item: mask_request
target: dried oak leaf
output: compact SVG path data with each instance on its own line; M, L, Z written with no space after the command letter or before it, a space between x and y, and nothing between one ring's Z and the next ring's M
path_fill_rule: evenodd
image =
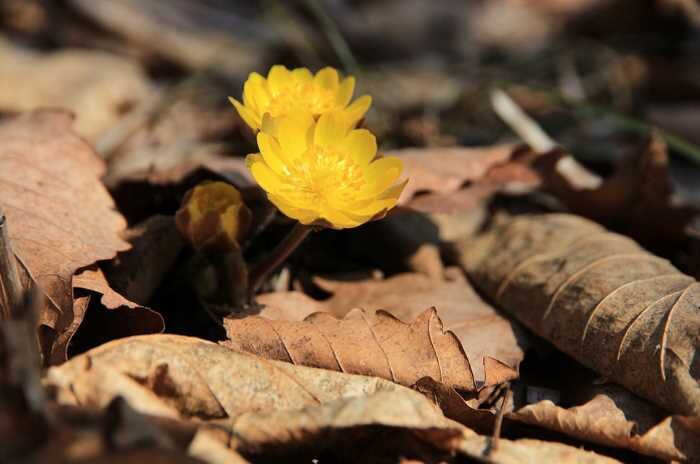
M681 273L667 261L647 252L631 239L607 231L596 224L577 216L561 214L498 218L483 234L462 244L462 263L479 287L499 305L512 314L532 330L586 366L671 411L689 415L700 415L700 357L697 350L700 345L700 285L692 278Z
M424 438L438 448L453 449L464 427L447 419L421 394L382 379L340 373L277 362L233 351L209 342L189 337L166 335L149 335L117 340L94 349L48 371L44 382L55 390L60 404L105 407L117 396L123 396L134 409L142 413L178 420L194 418L226 431L226 443L239 450L253 453L303 448L324 449L353 436L351 447L381 432Z
M99 261L113 258L118 252L130 247L119 235L127 227L124 218L114 210L114 203L99 179L105 170L103 161L99 159L89 145L70 129L71 117L62 112L38 112L10 120L0 125L0 205L8 219L11 243L23 269L42 289L48 300L41 311L39 323L50 329L43 351L57 361L65 350L66 332L75 329L80 315L73 310L72 277L76 270ZM62 343L55 343L55 336L62 336Z
M222 342L224 346L239 351L248 352L270 359L354 374L374 376L388 379L403 385L410 386L423 376L430 376L459 390L474 392L476 387L470 364L459 342L453 333L444 331L436 310L432 308L425 311L409 324L400 321L386 311L368 312L358 309L351 311L342 319L338 319L327 313L315 313L300 321L277 321L255 316L236 319L228 318L223 321L229 340Z
M434 280L425 275L414 273L400 274L387 279L346 282L316 278L316 283L323 289L331 293L331 298L321 302L328 312L341 317L354 308L363 308L368 310L383 309L403 321L414 320L429 307L435 307L445 330L453 332L461 344L469 360L478 386L484 386L487 376L493 382L499 383L510 379L515 375L513 369L520 363L529 344L528 336L518 323L503 317L497 310L481 299L458 268L447 268L445 280ZM507 376L490 375L484 371L484 359L493 358L511 367ZM499 373L506 374L500 368Z

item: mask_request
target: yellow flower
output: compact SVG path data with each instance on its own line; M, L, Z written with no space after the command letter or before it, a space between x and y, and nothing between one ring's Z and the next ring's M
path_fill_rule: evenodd
M371 105L371 97L366 95L359 98L350 104L355 85L355 77L349 76L341 81L337 71L329 67L324 68L314 75L306 68L297 68L290 71L285 66L275 65L269 71L267 79L255 72L251 73L244 85L243 104L234 98L228 97L243 120L255 131L261 130L263 115L270 114L274 119L298 111L307 111L316 119L321 115L329 112L340 111L348 118L350 124L354 126L364 115Z
M335 113L322 114L316 122L307 112L296 112L275 121L276 129L275 136L269 130L273 122L271 116L264 119L261 132L256 136L261 153L248 155L246 162L254 178L267 193L269 199L286 215L304 224L322 225L338 229L356 227L368 221L382 216L396 204L406 182L396 184L402 172L402 161L396 156L376 158L377 150L376 139L367 129L353 129L347 119Z

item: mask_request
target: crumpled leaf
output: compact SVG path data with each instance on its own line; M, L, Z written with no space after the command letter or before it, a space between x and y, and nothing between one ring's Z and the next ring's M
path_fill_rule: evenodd
M561 406L548 399L522 405L528 395L515 395L520 398L515 404L507 404L504 422L507 426L523 423L562 433L576 439L613 447L632 450L641 454L671 461L696 462L700 453L700 423L697 418L677 415L669 416L662 410L618 386L609 384L602 386L589 384L571 393L567 407ZM423 378L414 386L440 406L446 416L481 433L488 434L494 427L497 411L486 409L475 409L470 401L466 401L452 388L428 378Z
M667 261L645 251L631 239L607 231L596 224L576 216L561 214L523 216L498 220L479 237L462 244L462 261L469 274L486 294L535 332L586 366L671 411L689 415L700 415L700 357L697 352L700 344L700 285L692 278L681 273Z
M270 320L262 317L226 318L224 324L229 340L222 342L224 346L239 351L248 352L270 359L342 372L380 377L408 386L425 376L430 376L459 390L473 392L476 388L470 364L461 345L453 333L445 331L435 309L431 308L425 311L409 324L400 321L386 311L366 312L359 309L351 311L342 319L338 319L327 313L315 313L305 318L302 322Z
M340 373L277 362L233 351L209 342L189 337L169 335L152 335L126 338L105 344L48 371L45 383L55 389L60 404L104 407L118 395L124 397L134 409L145 414L179 420L194 418L206 421L214 428L225 429L227 443L239 450L253 453L302 448L323 449L342 444L349 432L353 437L348 446L363 450L357 444L370 440L382 431L390 432L397 443L404 443L400 436L429 438L433 447L453 449L464 427L447 419L420 393L381 379Z
M20 112L34 110L40 107L54 107L67 108L75 113L76 119L74 127L76 132L94 141L115 123L131 107L151 94L152 90L147 78L139 66L122 57L104 52L80 50L67 50L51 53L36 53L13 46L9 41L0 38L0 80L3 84L0 90L0 108L6 111Z
M50 330L43 349L45 355L57 361L65 350L65 336L62 343L55 343L55 337L75 328L79 315L73 311L72 276L77 269L90 265L97 261L113 258L118 251L125 250L130 246L118 236L127 227L124 218L114 211L114 203L98 178L105 172L104 164L87 144L70 129L71 118L63 112L37 112L0 124L0 206L7 216L13 248L24 269L39 285L49 299L41 311L39 323Z
M614 175L607 179L601 179L588 171L563 152L556 150L535 161L535 165L542 174L545 188L555 195L573 212L593 219L644 242L658 243L681 242L686 238L686 228L694 217L700 214L700 206L685 201L677 194L669 177L669 159L666 144L658 133L652 132L650 139L637 156L619 169ZM589 178L595 182L583 181Z
M328 312L341 317L354 308L363 308L367 310L382 309L404 321L414 320L428 307L434 306L446 330L453 332L462 345L471 365L477 385L482 385L487 375L484 371L484 360L492 357L514 369L523 358L524 352L529 345L527 335L518 324L502 316L491 306L482 300L466 280L458 268L447 268L446 280L436 280L417 273L400 274L387 279L347 282L316 278L316 283L323 289L333 294L330 298L321 302ZM492 381L499 383L497 378L491 377Z
M605 445L630 449L639 453L668 461L685 461L694 462L700 459L700 421L697 417L675 416L667 416L652 406L620 388L610 385L602 389L586 402L570 408L561 407L548 400L525 406L507 415L509 419L558 431L577 438Z

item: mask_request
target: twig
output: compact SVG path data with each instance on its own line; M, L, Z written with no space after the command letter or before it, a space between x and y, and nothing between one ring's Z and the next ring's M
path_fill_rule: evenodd
M558 144L552 140L546 132L532 119L503 91L499 89L494 89L491 94L491 102L495 112L510 126L512 130L530 146L535 152L542 153L546 153L557 147Z
M495 419L494 428L492 436L490 441L490 445L485 451L485 455L488 457L494 452L498 450L502 427L503 420L505 412L505 409L511 396L510 384L506 384L506 390L504 393L502 402Z
M491 99L494 110L525 142L535 153L547 153L557 148L558 144L531 118L512 100L510 96L500 89L492 91ZM556 170L576 185L577 188L594 190L602 185L603 179L590 171L576 161L573 156L566 154L557 161Z

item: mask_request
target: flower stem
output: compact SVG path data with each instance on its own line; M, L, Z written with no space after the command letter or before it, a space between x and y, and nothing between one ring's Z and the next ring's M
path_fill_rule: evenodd
M249 302L252 302L255 294L265 281L270 274L299 246L311 231L312 227L301 224L297 222L288 234L263 261L258 264L250 273L248 288L248 296Z

